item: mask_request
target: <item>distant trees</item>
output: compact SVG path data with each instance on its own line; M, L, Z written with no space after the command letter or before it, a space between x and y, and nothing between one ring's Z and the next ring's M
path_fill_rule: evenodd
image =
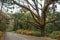
M30 13L15 13L15 14L12 14L13 17L14 17L14 29L13 29L14 31L18 29L35 30L35 28L37 29L38 27L37 28L35 26L37 26L36 22L34 20L32 17ZM16 26L17 25L17 26ZM35 28L34 28L35 27ZM34 28L34 29L33 28Z
M7 26L7 25L8 21L7 23L8 18L0 9L0 31L5 31L5 30Z

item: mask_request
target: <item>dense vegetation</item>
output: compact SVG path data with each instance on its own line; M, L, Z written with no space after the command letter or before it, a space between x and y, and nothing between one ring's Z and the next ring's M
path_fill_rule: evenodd
M14 13L16 14L12 14L13 20L14 20L14 24L13 27L8 26L8 27L2 25L2 29L1 27L0 31L4 31L3 30L5 31L4 27L5 29L6 27L6 31L16 31L16 33L29 35L37 36L41 36L41 32L40 28L39 28L37 23L36 23L30 13ZM58 16L59 13L57 11L56 16L58 19L56 22L56 27L55 25L56 29L57 30L53 31L53 24L51 23L47 24L45 28L45 35L48 36L52 38L56 38L60 35L59 22L58 22L60 19L59 18L59 14ZM53 14L48 13L48 14L47 18L51 19L51 15ZM6 26L6 23L8 23L7 20L6 22L4 22ZM2 19L2 21L3 21L3 20ZM1 24L0 23L0 25L1 25Z
M0 11L0 31L4 31L3 32L6 30L7 24L8 17L5 15L6 14Z
M11 30L15 31L20 34L32 35L39 36L41 35L41 31L39 27L38 28L38 24L37 26L36 23L30 13L24 13L26 14L22 13L23 14L19 13L14 13L16 14L12 14L14 18L14 25L13 29L11 28L10 27L11 31L13 31ZM59 20L60 20L59 17L58 13L59 14L57 11L56 16L57 18L58 16L58 19L56 22L56 27L55 25L56 28L54 32L53 29L53 24L51 23L47 24L45 28L45 35L53 38L57 38L58 36L56 35L60 35L60 31L58 23L59 24L58 20ZM47 18L49 18L50 19L52 14L48 14ZM35 32L35 33L34 34L34 32ZM36 32L37 32L37 33L36 34Z

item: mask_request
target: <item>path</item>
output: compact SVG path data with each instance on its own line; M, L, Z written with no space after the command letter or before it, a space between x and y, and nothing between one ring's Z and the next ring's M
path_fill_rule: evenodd
M18 34L11 32L6 32L5 36L5 40L48 40L45 38L39 37L29 36Z

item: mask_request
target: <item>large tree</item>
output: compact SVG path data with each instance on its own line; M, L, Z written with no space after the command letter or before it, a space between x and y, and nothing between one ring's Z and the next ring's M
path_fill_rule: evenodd
M50 20L45 20L47 19L46 15L47 17L46 13L47 15L48 8L52 3L53 5L53 2L57 3L58 0L13 0L13 2L12 4L11 2L12 5L15 4L21 7L26 9L31 12L31 14L36 23L38 24L40 29L41 29L41 35L44 36L45 30L45 25L48 23L55 21L57 19L54 18ZM0 2L6 3L7 2L3 0L3 1ZM9 4L8 1L7 3ZM42 3L43 1L43 5ZM9 1L10 3L10 0ZM14 8L14 7L13 6L13 8ZM12 0L11 0L11 1L12 1Z

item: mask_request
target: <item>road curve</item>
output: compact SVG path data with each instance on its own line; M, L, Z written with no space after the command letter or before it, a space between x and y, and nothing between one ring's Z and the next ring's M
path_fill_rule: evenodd
M5 36L5 40L47 40L49 39L39 37L29 36L18 34L11 32L6 32Z

